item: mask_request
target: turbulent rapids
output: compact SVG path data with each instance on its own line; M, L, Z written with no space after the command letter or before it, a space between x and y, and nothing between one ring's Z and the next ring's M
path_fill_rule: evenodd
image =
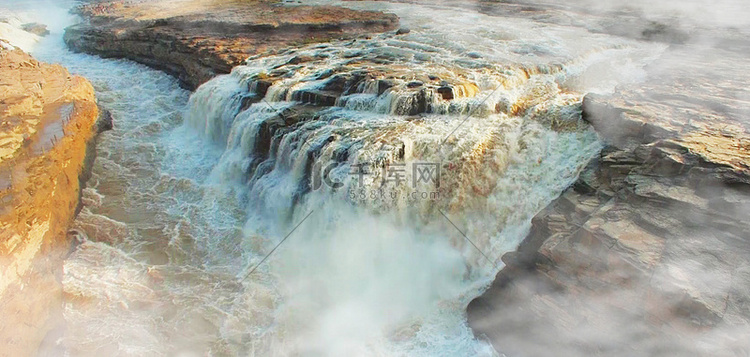
M442 8L409 11L405 6L389 5L414 30L408 35L383 34L367 39L306 46L271 56L252 58L226 75L210 80L190 95L171 77L135 64L69 53L57 41L41 44L35 55L44 60L58 61L94 82L101 105L113 112L116 130L104 134L98 146L92 182L84 194L85 207L75 224L84 241L65 263L66 318L69 324L65 345L76 355L389 355L457 356L498 355L489 344L474 337L465 320L465 306L485 289L501 265L500 256L516 247L528 230L531 218L569 186L602 146L597 136L581 118L581 95L588 90L609 90L617 80L637 79L643 54L633 43L548 24L544 36L528 34L541 31L530 20L507 20L501 25L492 17ZM461 34L433 23L435 17L455 18Z
M275 238L242 240L248 248L242 255L251 270L293 225L310 216L266 265L253 272L244 283L247 290L274 287L278 303L270 339L280 355L302 352L330 354L433 354L454 351L450 355L490 354L486 345L472 338L462 319L462 309L495 273L499 256L519 243L532 216L574 180L579 169L600 147L595 134L580 121L580 96L562 91L556 81L565 77L561 65L555 68L495 67L481 61L452 69L430 63L408 74L390 71L428 54L447 56L451 53L426 44L383 38L341 45L319 45L275 57L259 58L201 86L190 99L186 124L225 150L208 181L228 188L249 212L244 236ZM436 165L440 181L420 182L416 165ZM455 224L473 240L469 242L451 224ZM392 180L397 172L403 175L401 184ZM472 121L460 128L462 118Z

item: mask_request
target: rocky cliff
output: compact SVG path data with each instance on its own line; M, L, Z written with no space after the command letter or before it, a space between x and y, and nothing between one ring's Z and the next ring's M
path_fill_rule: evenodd
M163 70L179 78L188 88L193 89L218 74L226 74L249 57L258 54L273 54L291 46L348 38L396 29L398 25L398 17L380 12L357 11L331 6L283 6L274 1L212 1L179 0L153 2L105 1L83 6L77 9L87 22L66 29L65 40L71 49L107 57L126 58Z
M750 332L750 228L746 219L750 205L750 143L747 123L750 71L742 51L728 51L713 47L675 46L648 68L647 82L619 87L614 95L587 95L583 101L584 118L594 126L609 146L592 162L575 185L534 218L530 234L517 251L502 257L507 265L487 292L468 306L469 321L477 334L487 336L498 349L510 356L596 355L615 356L691 355L696 356L734 356L750 354L747 338Z
M66 234L78 208L81 180L88 145L96 133L95 123L98 116L93 87L84 78L70 75L64 67L39 62L20 50L0 47L0 314L0 356L30 356L36 352L49 332L58 327L62 318L62 262L72 245Z

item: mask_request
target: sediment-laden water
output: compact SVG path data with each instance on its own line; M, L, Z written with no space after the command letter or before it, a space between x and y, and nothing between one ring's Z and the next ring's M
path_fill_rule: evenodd
M127 61L109 60L67 52L57 32L36 47L39 60L59 63L88 78L96 88L100 106L112 111L115 129L101 135L91 181L84 193L85 206L74 226L86 239L65 263L67 333L63 343L72 355L295 355L454 356L499 355L489 344L474 337L464 318L466 305L489 285L501 263L500 257L523 240L532 217L575 180L580 170L602 147L596 135L580 118L580 99L586 90L610 90L618 81L638 79L646 50L632 43L577 29L518 19L493 18L464 10L388 4L413 31L406 36L380 35L361 41L313 45L271 57L259 58L203 85L192 96L167 75ZM377 59L382 71L402 76L390 90L380 92L377 80L364 79L325 109L307 111L299 102L304 93L322 90L330 80L330 72L351 76L371 65ZM410 80L430 74L477 83L451 102L433 96L415 105ZM433 164L440 170L440 185L411 186L418 178L413 166ZM404 185L383 184L399 164L403 166ZM263 93L257 91L259 83L272 76L282 77ZM323 177L341 185L317 184L319 169L326 168ZM451 27L434 22L434 18L451 18ZM387 5L365 3L350 6L374 7ZM292 58L314 58L301 64ZM284 243L263 260L283 239Z

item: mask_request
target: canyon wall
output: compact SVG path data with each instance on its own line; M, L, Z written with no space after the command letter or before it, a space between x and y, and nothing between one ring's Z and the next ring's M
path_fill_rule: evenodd
M4 45L0 50L0 183L0 317L0 356L27 356L34 355L50 331L57 329L62 322L62 262L72 246L67 232L77 210L88 147L95 135L98 112L93 87L85 78L71 75L64 67L37 62L31 55Z

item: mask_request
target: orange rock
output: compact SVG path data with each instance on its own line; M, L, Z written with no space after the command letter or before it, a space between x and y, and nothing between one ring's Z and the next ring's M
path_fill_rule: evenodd
M95 123L98 112L91 83L80 77L72 76L62 67L38 62L22 51L0 49L0 107L0 180L8 180L0 192L0 301L0 314L3 320L0 329L0 356L18 356L34 354L48 331L62 322L62 287L60 279L63 258L69 250L70 242L66 233L75 213L80 192L79 177L82 173L86 147L95 134ZM63 117L61 110L69 114Z

